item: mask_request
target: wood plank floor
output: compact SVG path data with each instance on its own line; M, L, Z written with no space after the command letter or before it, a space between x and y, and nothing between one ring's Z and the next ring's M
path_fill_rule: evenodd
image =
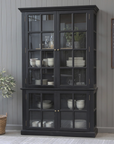
M4 135L0 135L0 144L114 144L114 134L104 133L98 133L96 137L97 138L86 138L72 137L68 137L52 136L37 136L29 135L31 136L26 135L22 135L21 136L20 131L13 131L9 130L11 131L6 131L6 134Z

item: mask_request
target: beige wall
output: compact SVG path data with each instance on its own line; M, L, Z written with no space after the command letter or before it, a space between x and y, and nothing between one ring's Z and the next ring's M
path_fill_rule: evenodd
M22 79L21 81L22 64L21 57L22 59L21 48L22 43L21 36L21 14L18 10L19 7L38 7L53 6L57 6L90 5L97 5L99 9L97 20L97 83L98 87L97 106L98 111L97 112L97 125L100 131L109 132L114 132L114 90L113 86L114 82L114 71L111 67L111 18L114 18L114 0L0 0L0 69L4 68L15 77L16 81L16 91L13 97L9 99L5 99L0 96L0 114L4 114L4 113L8 112L8 119L7 123L8 123L7 128L20 128L20 126L22 122L22 95L20 90Z

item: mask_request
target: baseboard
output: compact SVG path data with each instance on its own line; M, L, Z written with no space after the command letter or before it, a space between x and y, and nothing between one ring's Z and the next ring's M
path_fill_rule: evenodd
M98 129L98 133L114 133L114 127L97 127Z
M98 129L98 133L114 133L114 127L97 127ZM22 130L22 125L11 124L7 124L6 126L6 130Z
M6 126L6 130L22 130L22 125L12 124L7 124Z

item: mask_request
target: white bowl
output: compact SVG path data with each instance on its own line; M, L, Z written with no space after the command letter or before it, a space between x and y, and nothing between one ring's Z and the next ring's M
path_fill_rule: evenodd
M35 61L39 58L30 58L30 61Z
M74 57L74 59L75 60L83 60L83 57ZM73 58L71 57L69 57L69 60L72 60Z
M38 122L40 121L33 121L32 123L32 127L38 127Z
M49 81L48 84L49 85L54 85L54 82L52 81L53 82Z
M35 67L36 64L35 61L30 61L30 65L33 67Z
M75 128L84 129L86 128L86 120L78 119L76 120L75 121Z
M72 99L68 99L67 102L67 104L68 108L72 109L73 107L73 100ZM74 108L76 105L76 100L74 100Z
M76 105L79 110L82 110L84 108L84 104L80 104L76 103L78 104Z
M53 121L48 121L50 122L46 122L46 127L53 127L54 123Z
M42 64L45 66L49 65L48 64L48 58L47 60L46 58L42 60Z
M39 67L41 66L40 60L36 60L36 66Z
M48 58L48 61L54 61L54 58Z
M54 61L48 61L48 66L52 67L53 65L54 67Z
M43 109L47 109L51 108L52 104L50 103L43 103L42 105ZM40 108L41 108L41 102L39 102L37 106Z

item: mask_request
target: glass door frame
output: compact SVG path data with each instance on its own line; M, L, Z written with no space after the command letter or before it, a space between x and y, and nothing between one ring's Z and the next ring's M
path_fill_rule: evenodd
M53 51L54 61L54 67L52 68L54 72L53 75L56 75L56 70L57 60L56 62L57 56L56 57L57 41L56 39L57 31L56 27L57 23L57 12L26 12L25 17L26 15L25 28L25 38L26 36L25 40L26 56L26 70L25 74L26 74L25 76L26 82L25 86L28 87L34 87L38 88L39 86L39 88L44 87L51 87L49 88L57 87L57 79L55 76L54 81L54 86L42 85L42 82L41 83L41 85L33 85L29 84L29 69L34 69L34 68L30 67L32 68L30 68L28 64L30 63L29 60L29 52L40 51L40 55L42 60L42 52L45 51L43 52L48 51ZM37 33L39 32L40 34L41 40L40 40L42 43L42 34L45 33L52 32L50 31L43 31L42 29L42 25L40 30L41 31L31 32L33 31L29 31L29 23L28 25L29 19L29 15L40 15L41 20L40 18L41 24L42 24L42 15L47 15L49 14L53 14L54 16L54 31L53 29L54 37L54 49L48 50L44 49L43 51L43 49L37 50L30 50L29 47L29 33ZM37 70L41 70L41 79L42 81L42 66L39 68L35 68ZM51 69L50 67L49 69Z
M50 131L55 130L57 129L57 113L54 111L57 109L56 96L56 92L55 91L51 92L49 91L45 91L41 92L43 91L32 90L28 90L27 92L26 90L26 113L27 119L26 117L27 121L27 124L26 129L32 130L36 130L45 131L43 130L47 131L52 130ZM36 111L41 113L41 122L43 122L43 112L53 112L54 114L54 128L50 128L36 127L30 127L29 123L30 119L30 111ZM54 109L48 109L50 110L46 109L30 109L29 106L29 94L34 94L34 93L38 94L36 93L40 94L41 100L41 104L43 100L42 96L43 97L42 95L45 94L53 94L54 96Z
M58 99L58 105L59 103L58 108L59 112L58 113L58 130L63 131L80 131L78 132L85 131L90 131L89 123L90 121L90 102L89 98L90 92L88 91L80 91L82 92L78 91L59 91L58 93L57 91ZM67 109L69 110L65 109L61 110L60 107L61 109L60 103L61 105L61 101L60 94L66 94L64 93L71 94L72 94L73 102L74 100L74 95L77 94L85 94L86 96L86 108L88 109L84 110L75 110L74 108L71 110ZM84 112L87 114L87 128L85 129L78 129L74 128L75 113L76 112L81 112L79 113ZM73 114L73 128L61 128L61 112L72 112Z
M90 54L89 47L91 43L89 40L90 38L90 30L91 24L89 18L88 20L88 16L90 12L89 10L87 11L63 11L65 12L61 11L57 12L57 37L58 35L57 39L58 43L57 44L58 54L57 54L59 62L58 65L58 74L57 72L58 76L57 74L58 79L57 84L58 82L58 87L69 88L89 88L90 86L89 80L90 76L89 71L90 63L89 65L90 61L89 63L90 58ZM73 14L82 14L85 13L86 15L86 30L82 30L85 32L86 32L86 49L80 49L73 50L74 43L74 35L72 37L72 45L73 43L72 49L71 49L73 55L73 53L73 51L79 50L83 51L84 50L86 51L86 68L85 67L84 69L86 69L86 84L85 86L79 86L81 85L77 86L73 85L71 86L67 85L69 86L65 85L60 85L60 51L63 51L61 50L60 49L60 33L64 31L61 31L59 27L60 27L60 14L71 14L72 22L72 28L71 32L74 34L73 26L74 26ZM77 67L68 67L68 69L72 69L72 75L74 79L74 70L77 69L83 69L83 68L79 67L75 68ZM72 58L73 56L72 54Z

